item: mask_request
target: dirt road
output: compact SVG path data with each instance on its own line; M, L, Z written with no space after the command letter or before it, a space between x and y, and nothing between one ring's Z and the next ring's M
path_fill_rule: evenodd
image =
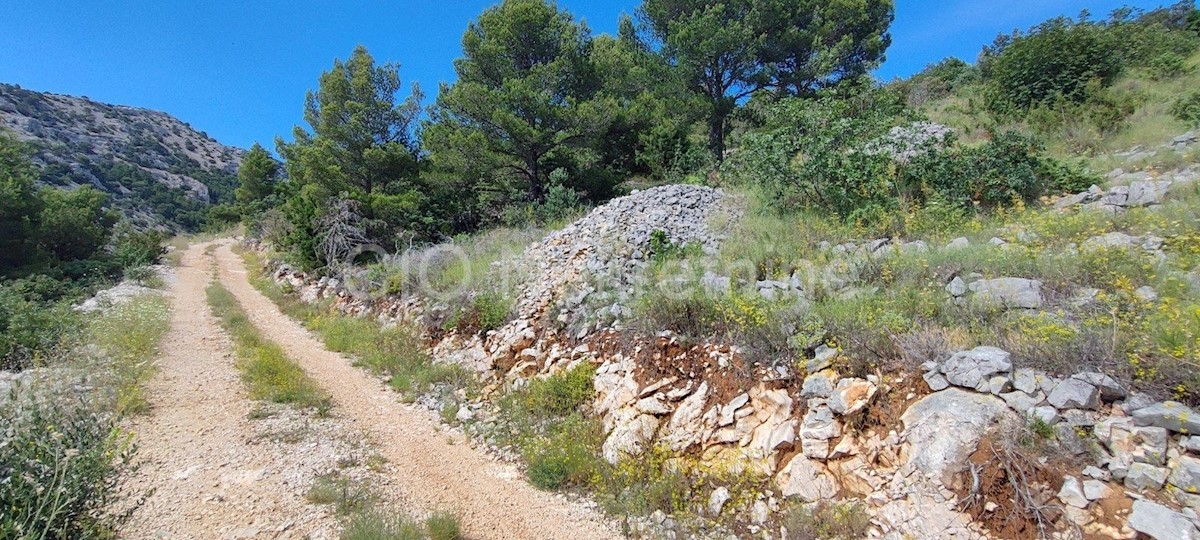
M174 311L171 330L164 340L159 372L148 390L154 411L135 426L142 454L150 463L137 474L136 483L158 489L128 525L128 538L327 537L331 519L304 502L299 486L288 485L280 469L289 465L289 457L254 451L248 415L253 405L244 395L233 366L232 346L209 313L203 292L210 276L204 244L188 249L174 291ZM233 293L260 331L277 344L333 397L335 418L349 431L373 442L375 450L390 463L389 483L413 515L440 510L456 512L469 539L598 539L619 537L613 526L595 511L528 485L514 467L496 462L465 444L461 437L442 431L433 413L404 404L382 382L353 366L347 358L329 351L302 326L279 311L273 303L250 285L242 259L231 251L227 241L219 244L215 253L221 282Z

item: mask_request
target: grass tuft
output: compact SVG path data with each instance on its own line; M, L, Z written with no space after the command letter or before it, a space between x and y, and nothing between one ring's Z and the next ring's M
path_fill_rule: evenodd
M210 307L233 339L239 358L237 365L248 388L252 398L316 409L319 413L327 412L332 403L329 396L276 344L266 339L252 323L233 295L217 281L213 281L206 290Z

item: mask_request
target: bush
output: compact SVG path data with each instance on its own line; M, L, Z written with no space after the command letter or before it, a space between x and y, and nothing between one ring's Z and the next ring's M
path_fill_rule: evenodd
M120 268L127 269L158 264L166 251L165 244L167 237L166 233L156 230L137 231L126 223L118 226L114 234L112 256Z
M21 371L47 359L50 354L72 336L76 335L79 321L78 315L71 310L69 301L46 301L36 290L36 284L47 280L26 279L0 285L0 369Z
M462 306L447 319L442 328L448 330L453 328L464 334L482 333L497 329L509 320L512 308L512 300L497 292L491 291L484 291L475 294Z
M1180 54L1172 52L1167 52L1156 57L1150 62L1147 68L1153 80L1164 80L1177 77L1186 72L1186 57Z
M0 509L0 538L42 538L67 540L112 538L113 531L105 512L116 495L118 474L129 465L134 449L129 443L129 438L117 428L115 417L96 411L74 395L57 395L49 394L0 402L0 468Z
M989 105L995 111L1024 110L1036 104L1058 96L1077 102L1084 100L1086 87L1092 80L1099 80L1104 87L1110 85L1122 69L1120 59L1112 50L1103 27L1083 21L1077 22L1067 18L1056 18L1042 23L1026 33L1000 39L996 45L986 51L980 66L989 85Z
M1193 127L1200 127L1200 90L1197 90L1178 98L1172 105L1170 109L1171 114L1181 121Z

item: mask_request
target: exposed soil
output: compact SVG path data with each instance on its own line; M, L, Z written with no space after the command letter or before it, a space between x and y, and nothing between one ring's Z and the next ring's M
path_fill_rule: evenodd
M371 480L393 504L416 516L435 511L451 511L459 515L465 534L471 539L569 538L582 540L620 537L613 526L595 510L529 486L515 467L497 462L470 447L461 435L443 431L432 412L406 405L380 381L352 365L348 359L330 351L249 284L244 263L224 241L215 252L220 279L235 296L263 334L283 348L334 400L332 418L319 419L290 411L272 421L251 419L261 407L247 398L234 365L232 344L209 312L204 291L210 279L212 256L204 253L207 244L192 246L185 254L173 292L172 328L164 339L157 374L146 388L153 410L131 424L142 465L124 485L127 492L149 494L134 510L121 535L131 538L336 538L338 525L328 509L303 500L314 476L359 460L368 449L386 460L385 478Z

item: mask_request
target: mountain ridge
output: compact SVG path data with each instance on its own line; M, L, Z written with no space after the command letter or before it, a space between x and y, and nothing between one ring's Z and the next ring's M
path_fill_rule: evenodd
M224 144L166 112L133 106L103 103L86 97L28 90L19 86L0 83L0 130L9 131L33 149L33 160L41 171L39 182L44 185L67 188L90 185L111 195L115 206L140 225L189 230L198 229L209 206L231 201L238 168L246 150Z

